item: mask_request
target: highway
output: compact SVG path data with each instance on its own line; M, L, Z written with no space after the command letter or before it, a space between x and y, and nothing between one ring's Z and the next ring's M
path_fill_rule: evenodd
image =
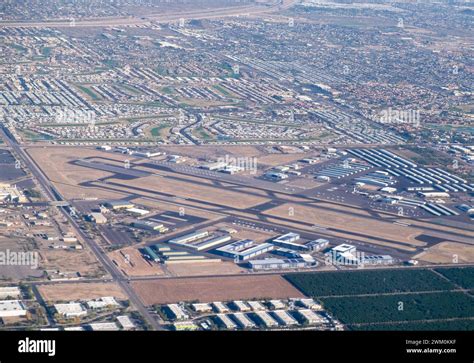
M130 286L129 281L123 278L120 272L117 268L95 241L84 234L77 222L64 208L58 208L74 229L76 234L87 244L98 260L116 283L120 286L127 296L131 304L137 309L148 324L155 330L165 330L150 313ZM59 193L49 181L37 165L32 160L29 156L21 147L5 130L2 126L0 135L15 153L22 163L24 167L28 168L39 184L44 194L50 202L63 200Z

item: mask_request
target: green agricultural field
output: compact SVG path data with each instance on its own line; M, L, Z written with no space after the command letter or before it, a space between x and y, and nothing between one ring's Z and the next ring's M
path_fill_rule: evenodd
M462 268L439 268L435 270L440 273L456 284L463 288L470 289L474 289L474 267L464 267Z
M463 292L439 292L435 293L418 293L387 295L382 295L351 297L330 297L320 299L323 305L329 312L343 323L350 324L401 321L424 320L459 318L469 318L474 317L474 298Z
M419 322L397 323L389 323L365 325L353 325L348 327L352 330L370 330L385 331L389 330L412 331L424 331L428 330L435 331L441 331L445 330L452 331L474 331L474 318L472 319L448 320L441 321Z
M285 276L286 279L306 295L315 297L345 295L371 294L405 292L430 291L452 290L456 287L432 271L428 270L416 270L401 269L397 270L362 270L342 272L334 272L290 274Z

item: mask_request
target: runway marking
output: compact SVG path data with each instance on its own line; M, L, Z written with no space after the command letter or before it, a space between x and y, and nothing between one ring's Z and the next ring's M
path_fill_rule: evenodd
M189 220L181 218L180 218L173 216L165 215L167 214L165 214L160 215L163 217L167 217L168 218L177 220L181 221L186 222Z
M167 224L176 225L176 223L171 222L158 219L154 218L150 218L149 220L156 222L166 223Z

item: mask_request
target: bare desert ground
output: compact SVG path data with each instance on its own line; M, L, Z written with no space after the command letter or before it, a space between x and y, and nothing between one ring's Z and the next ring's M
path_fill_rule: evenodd
M435 245L415 256L413 258L420 260L433 263L456 263L456 259L458 263L474 263L474 247L465 244L450 242L442 242Z
M94 299L106 296L112 296L118 299L126 299L126 295L122 291L119 286L113 283L60 283L56 284L41 285L37 288L45 301L64 301L83 300Z
M260 276L250 275L248 276L240 276L193 278L180 278L158 279L151 281L140 281L132 282L131 285L141 298L146 305L169 303L181 301L193 301L197 300L202 302L219 301L225 301L237 299L302 297L304 295L296 289L279 275L262 275Z

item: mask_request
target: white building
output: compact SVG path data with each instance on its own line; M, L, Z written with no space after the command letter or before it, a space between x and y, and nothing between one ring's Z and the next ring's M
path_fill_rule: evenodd
M234 329L237 327L236 325L227 315L223 314L216 314L217 317L224 326L228 329Z
M21 296L21 292L19 288L19 287L14 286L12 287L0 287L0 297L1 299L10 298L17 298Z
M213 302L212 304L215 310L219 313L225 313L229 311L228 307L221 302Z
M257 311L265 310L265 307L258 301L247 301L247 303L251 308L252 310Z
M82 304L78 303L64 303L62 304L55 304L54 307L59 315L61 315L67 318L70 318L87 315L87 311Z
M136 328L135 324L132 321L127 315L120 315L122 316L117 316L117 320L124 330L131 330Z
M4 300L0 301L0 317L10 317L25 316L27 312L27 310L25 306L22 301L18 300Z
M298 312L308 324L322 324L325 322L324 318L316 314L313 310L309 309L299 309Z
M298 323L293 317L289 315L287 311L283 310L276 310L272 312L276 318L282 325L289 326L294 325L298 325Z
M212 308L210 304L206 303L196 303L191 305L194 311L202 313L204 312L208 312L212 311Z
M180 320L188 319L190 317L186 313L179 305L175 304L168 304L167 306L169 310L172 314L175 319Z
M88 308L93 309L103 309L109 307L114 307L119 306L118 302L116 301L114 297L102 297L102 298L95 300L88 301L86 304Z
M275 327L278 326L278 322L274 319L266 312L262 311L257 311L259 312L255 312L255 313L267 328Z
M233 316L234 318L239 324L242 328L247 329L256 327L256 326L245 314L241 313L234 313Z
M93 323L89 324L90 328L94 331L115 331L119 330L119 328L115 322L105 322L103 323Z
M233 301L233 303L238 311L244 312L249 311L250 311L250 307L242 301L236 300L237 301Z
M271 307L271 308L276 309L283 309L287 306L280 300L270 300L269 303Z

